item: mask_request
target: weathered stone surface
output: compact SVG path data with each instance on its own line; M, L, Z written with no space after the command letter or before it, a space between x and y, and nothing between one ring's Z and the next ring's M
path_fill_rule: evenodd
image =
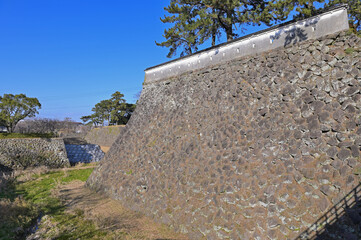
M345 160L351 156L351 151L348 149L342 148L338 153L337 155L341 160Z
M43 166L47 166L52 168L56 168L65 167L70 165L68 160L66 151L63 139L59 138L45 139L30 138L28 139L0 139L0 166L2 165L8 168L13 169L24 169L30 167Z
M67 152L67 156L71 164L84 163L99 162L104 156L105 155L98 145L93 144L75 145L69 144L65 144L65 147Z
M348 34L337 34L313 42L305 41L291 47L247 57L224 64L192 72L152 84L145 84L136 111L122 133L99 166L92 174L87 183L90 187L114 197L130 208L142 212L168 224L196 239L202 236L209 239L293 239L320 217L360 181L360 176L353 173L361 167L359 159L361 142L361 101L360 50L346 55L345 50L350 46L347 42L356 37ZM361 49L361 40L354 44L354 49Z
M105 147L110 148L116 139L121 135L124 130L124 126L120 125L118 126L111 126L95 128L88 132L84 139L89 143L92 144L98 145L102 147Z

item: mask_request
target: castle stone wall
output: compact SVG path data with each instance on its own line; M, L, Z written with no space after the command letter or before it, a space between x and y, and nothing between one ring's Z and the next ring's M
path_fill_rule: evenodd
M86 163L99 162L103 158L105 154L104 153L98 145L94 144L85 144L81 145L69 144L65 144L65 147L67 152L67 156L71 164L74 165L78 163Z
M70 166L65 147L63 139L59 138L48 139L40 138L38 139L34 138L29 139L0 139L0 164L7 168L12 169L23 169L29 167L43 166L47 166L53 168L65 167Z
M89 178L87 185L122 202L125 206L153 217L157 221L170 225L177 231L188 234L191 239L294 239L310 226L359 183L361 170L361 38L342 32L313 40L306 40L287 47L230 61L222 64L201 69L145 85L136 110L122 134ZM340 239L361 239L358 221L355 217L349 221L348 230L338 232Z
M176 76L191 71L197 70L214 65L221 64L231 60L240 58L248 55L252 55L279 48L280 47L286 47L295 43L303 41L307 39L316 39L323 36L349 29L347 11L347 5L339 5L322 13L309 18L289 23L282 24L265 30L242 37L226 43L221 44L181 58L173 60L145 70L145 83L153 83L167 78Z
M124 126L122 125L118 125L116 126L110 126L104 127L94 128L88 132L84 139L89 143L99 145L102 149L106 153L110 148L116 139L121 135L124 130Z

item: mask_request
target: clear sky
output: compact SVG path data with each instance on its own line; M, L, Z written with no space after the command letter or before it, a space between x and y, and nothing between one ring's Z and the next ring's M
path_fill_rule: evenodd
M165 14L164 7L168 5L170 1L154 1L144 0L132 1L110 0L0 0L0 95L7 93L17 94L23 93L30 97L37 97L42 105L39 117L62 119L69 117L78 122L80 117L91 113L91 108L101 100L108 99L113 92L118 91L124 94L127 102L136 102L135 95L141 90L144 77L144 69L169 60L166 56L167 49L155 45L155 41L160 42L164 40L162 34L167 26L159 20ZM249 28L246 34L265 28Z

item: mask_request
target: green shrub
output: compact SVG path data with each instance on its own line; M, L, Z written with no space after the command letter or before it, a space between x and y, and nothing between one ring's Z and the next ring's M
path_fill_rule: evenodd
M356 50L353 48L347 48L345 51L346 54L351 54Z

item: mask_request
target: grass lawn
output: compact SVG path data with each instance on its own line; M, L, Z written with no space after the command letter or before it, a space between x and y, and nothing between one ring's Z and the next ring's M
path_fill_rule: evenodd
M150 218L123 208L118 201L107 198L84 187L84 183L89 177L95 166L91 164L56 170L52 170L42 167L36 169L10 173L0 173L0 240L19 239L26 239L29 235L31 239L120 239L188 239L183 236L175 233L163 225L154 223Z
M43 134L37 133L23 134L17 133L0 133L0 139L4 139L19 138L50 138L57 137L52 133Z
M48 172L37 174L36 173L31 176L20 175L14 179L9 179L7 183L0 190L0 239L23 239L32 232L31 228L36 226L41 217L47 216L47 224L52 226L52 230L44 234L43 238L56 239L107 239L108 233L99 229L90 221L84 219L81 210L75 214L70 214L65 212L65 208L59 199L52 195L52 191L59 185L68 183L75 180L82 181L86 181L93 170L93 168L82 169L63 171Z

